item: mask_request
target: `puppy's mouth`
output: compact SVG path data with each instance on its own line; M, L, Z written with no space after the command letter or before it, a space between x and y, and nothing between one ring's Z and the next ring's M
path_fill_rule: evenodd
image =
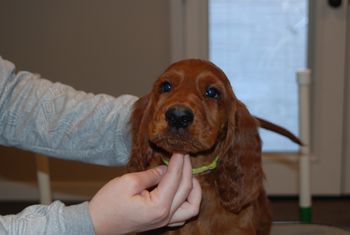
M154 139L149 141L149 144L152 149L157 152L161 153L163 155L167 156L171 156L171 154L176 152L177 153L188 154L194 157L198 155L205 155L211 152L212 152L216 145L216 143L210 146L206 146L201 143L197 140L192 138L167 137L166 137L158 137Z

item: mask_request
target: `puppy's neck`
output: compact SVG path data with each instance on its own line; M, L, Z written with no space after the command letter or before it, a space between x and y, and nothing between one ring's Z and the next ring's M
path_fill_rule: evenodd
M207 173L217 168L219 159L219 156L216 156L212 162L208 164L199 166L200 167L192 167L192 174L195 175ZM162 163L163 163L168 166L169 160L163 157L161 157Z
M219 149L216 143L211 149L205 151L194 153L189 153L185 151L181 152L184 154L189 154L192 166L193 172L196 174L204 172L210 171L216 168L219 160L220 156L221 153L217 151ZM150 142L150 146L152 150L153 154L152 160L150 164L153 167L157 165L163 164L167 164L169 161L172 154Z

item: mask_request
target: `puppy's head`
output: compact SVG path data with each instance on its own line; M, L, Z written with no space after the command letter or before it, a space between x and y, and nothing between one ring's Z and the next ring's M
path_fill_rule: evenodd
M219 158L215 184L222 203L228 210L237 213L248 204L257 198L262 189L263 173L261 165L261 143L257 128L257 122L251 115L243 103L236 99L226 75L220 69L210 62L196 59L191 59L178 62L169 67L154 84L152 91L138 100L135 104L131 122L133 140L132 155L128 167L131 171L144 169L148 167L151 160L155 155L170 156L173 152L190 153L192 166L197 167L212 162L215 156Z
M151 146L168 153L178 152L183 153L188 153L195 155L213 150L220 139L227 129L228 119L234 108L234 96L229 82L224 73L212 63L205 61L192 59L181 61L170 66L153 85L152 92L145 96L136 104L135 111L138 113L137 120L133 120L134 127L137 126L137 130L142 126L143 135L147 136L148 141Z

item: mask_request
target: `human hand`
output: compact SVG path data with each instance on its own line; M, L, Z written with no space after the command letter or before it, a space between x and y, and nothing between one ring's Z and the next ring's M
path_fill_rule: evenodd
M185 221L198 214L201 198L201 189L197 180L193 178L190 160L188 155L174 154L171 158L168 167L164 166L160 166L146 171L126 174L112 180L108 183L94 196L89 204L89 208L96 234L122 234L145 231L165 226L174 226L183 225ZM147 190L148 188L156 186L152 191Z

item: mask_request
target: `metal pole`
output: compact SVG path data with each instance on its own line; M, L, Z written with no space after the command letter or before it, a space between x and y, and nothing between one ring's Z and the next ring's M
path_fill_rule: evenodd
M311 223L312 216L311 201L310 178L310 94L311 72L308 68L297 72L297 77L299 88L299 119L300 137L304 145L300 148L299 171L299 191L300 189L299 196L300 218L301 223Z

